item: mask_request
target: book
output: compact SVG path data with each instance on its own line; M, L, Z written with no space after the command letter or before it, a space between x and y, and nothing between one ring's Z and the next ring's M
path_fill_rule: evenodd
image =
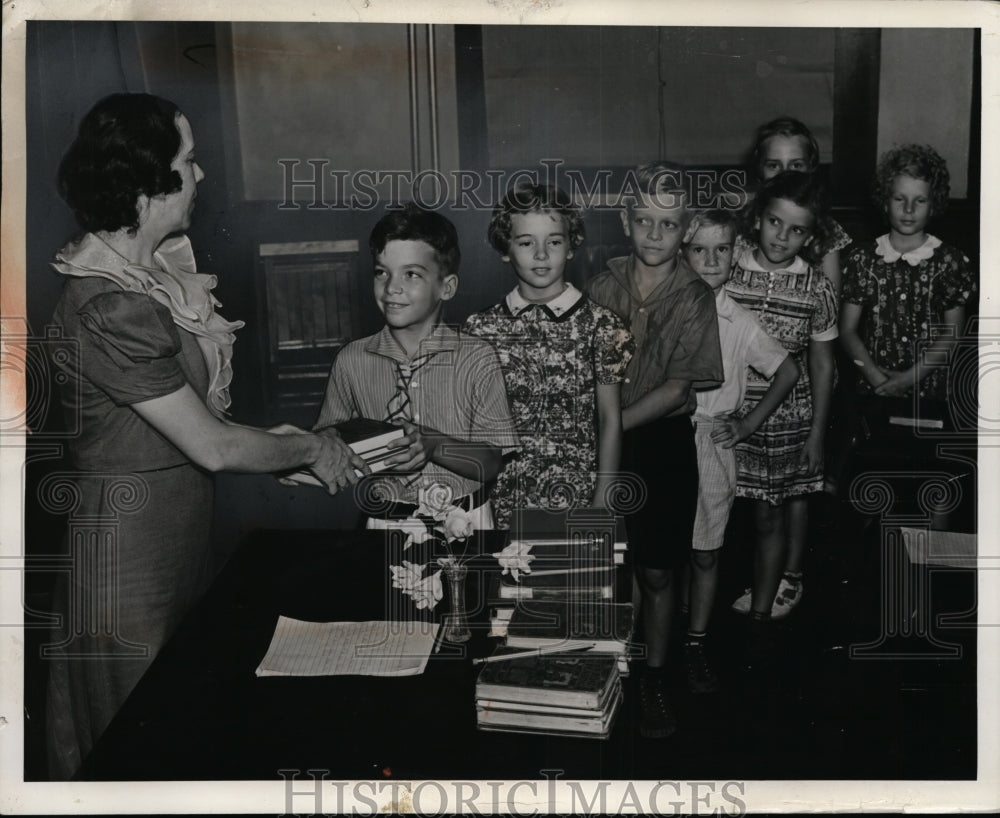
M477 708L477 725L480 729L599 738L606 738L610 733L619 709L622 696L620 683L616 681L611 692L611 697L606 706L587 715L572 715L512 710L490 707Z
M606 700L608 691L619 679L617 661L614 656L589 652L585 654L567 655L530 656L485 664L479 674L476 685L476 696L478 700L517 702L531 704L598 710Z
M517 509L511 518L509 539L510 543L527 543L533 547L540 546L547 547L577 545L586 542L601 542L612 551L623 551L627 549L627 532L623 518L606 509L594 508L577 508L560 510L532 509Z
M345 443L366 462L373 474L388 468L384 462L387 458L398 452L388 447L389 443L404 436L405 432L402 427L391 424L385 421L362 418L353 418L333 425ZM300 470L282 476L287 480L306 485L323 486L322 482L307 470ZM355 471L360 476L362 472Z
M594 652L624 653L634 628L634 607L629 603L589 603L585 601L566 602L562 601L534 600L517 605L507 627L507 647L530 648L549 646L568 641L595 642Z
M890 425L894 425L925 429L934 429L939 430L944 428L944 423L942 419L923 417L911 417L895 415L890 415L888 421Z

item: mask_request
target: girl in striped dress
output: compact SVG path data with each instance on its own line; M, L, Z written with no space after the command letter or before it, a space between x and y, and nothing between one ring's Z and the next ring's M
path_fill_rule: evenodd
M751 617L757 623L769 621L791 539L805 537L807 520L806 496L823 488L823 441L828 418L833 379L833 342L837 336L836 298L829 278L801 257L811 242L822 241L826 220L825 193L815 175L785 170L764 183L755 201L757 244L745 248L736 260L733 274L726 286L730 297L754 313L765 332L783 345L803 373L793 389L757 432L737 446L737 495L755 500L756 548L750 610ZM751 369L741 414L749 413L767 390L770 382Z

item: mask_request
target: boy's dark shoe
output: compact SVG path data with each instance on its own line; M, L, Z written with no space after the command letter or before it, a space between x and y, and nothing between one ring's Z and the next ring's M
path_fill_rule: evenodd
M639 731L641 736L645 738L665 738L676 732L677 726L676 716L667 698L665 687L661 680L653 679L646 675L641 675L639 681L639 696L640 716Z
M716 692L719 687L719 681L708 660L703 640L688 640L684 646L684 667L689 690L695 694L700 694Z

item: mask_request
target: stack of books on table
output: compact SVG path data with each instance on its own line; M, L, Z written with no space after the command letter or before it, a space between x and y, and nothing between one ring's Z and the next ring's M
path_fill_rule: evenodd
M622 699L620 675L614 655L589 652L523 656L521 651L501 651L488 658L478 678L476 688L477 723L481 730L606 738L610 733Z
M613 600L617 566L623 563L628 544L623 519L603 509L582 508L557 512L533 509L515 511L512 519L508 546L520 546L531 558L530 573L520 572L517 580L509 573L501 576L494 595L494 601L501 606L525 599L543 599L561 601L573 599Z

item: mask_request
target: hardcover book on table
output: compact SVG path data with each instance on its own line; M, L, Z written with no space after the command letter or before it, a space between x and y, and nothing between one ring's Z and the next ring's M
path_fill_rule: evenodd
M610 699L604 707L586 715L569 715L553 713L543 713L526 710L519 711L492 707L482 707L477 709L477 724L480 729L502 731L604 739L609 736L619 709L622 696L620 683L616 681L610 691Z
M510 526L510 543L528 543L533 547L542 546L551 549L561 546L578 545L584 542L600 542L611 551L624 551L627 547L627 534L623 518L606 509L594 508L577 508L560 510L532 509L517 509L512 516Z
M588 653L577 655L528 656L485 664L480 672L476 686L476 697L480 702L500 701L596 710L600 710L607 699L608 692L619 680L617 661L613 655Z
M629 603L589 603L585 601L568 602L540 600L521 601L514 610L507 627L507 647L528 648L548 647L564 642L594 642L594 651L624 653L634 628L634 607Z

